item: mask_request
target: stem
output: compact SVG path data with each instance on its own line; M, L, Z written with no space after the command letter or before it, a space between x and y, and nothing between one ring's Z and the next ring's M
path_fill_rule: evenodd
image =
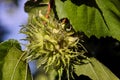
M48 18L49 18L49 16L51 9L51 5L49 1L48 5L47 12L45 17Z
M47 13L46 14L46 18L49 18L49 16L51 9L51 5L53 5L54 1L55 0L50 0L48 4Z

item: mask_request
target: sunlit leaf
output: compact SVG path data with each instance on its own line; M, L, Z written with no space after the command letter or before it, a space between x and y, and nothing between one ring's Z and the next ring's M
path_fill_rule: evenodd
M22 61L22 58L23 52L21 51L19 43L15 40L9 40L0 44L0 79L3 80L32 80L30 72L28 68L28 64L24 61Z
M108 27L108 29L110 33L110 34L112 37L117 39L120 40L120 8L119 3L120 5L120 0L96 0L96 2L101 10L102 11L102 15L103 15L105 21L104 22L106 23L106 27Z
M120 33L119 34L120 30L120 6L119 8L120 1L118 0L86 0L88 1L84 0L55 0L55 2L57 14L60 19L63 18L68 18L73 27L76 31L82 31L89 37L93 35L94 35L99 38L101 37L112 36L112 37L117 39L120 40L120 35L119 37Z

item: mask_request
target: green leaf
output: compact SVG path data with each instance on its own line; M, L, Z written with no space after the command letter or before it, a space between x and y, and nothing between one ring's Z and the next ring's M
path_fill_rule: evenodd
M24 61L22 61L22 58L21 60L23 53L22 51L21 51L19 43L15 40L10 40L0 43L0 79L3 80L32 80L30 72L28 68L28 64Z
M112 36L112 37L117 39L120 40L120 35L119 37L120 33L119 34L120 30L120 5L119 7L120 1L118 0L95 0L97 1L91 0L93 1L89 0L88 1L82 0L55 0L55 3L57 14L60 19L63 18L68 18L73 27L76 31L82 31L89 37L93 35L94 35L99 38L101 37Z
M74 65L74 70L77 75L78 76L83 75L87 76L93 80L119 80L119 78L118 78L106 67L97 60L94 58L90 58L90 63L85 64L81 65Z
M103 14L105 21L109 29L110 33L110 34L112 37L117 39L120 40L120 5L119 7L120 3L120 0L96 0L96 2L101 10Z

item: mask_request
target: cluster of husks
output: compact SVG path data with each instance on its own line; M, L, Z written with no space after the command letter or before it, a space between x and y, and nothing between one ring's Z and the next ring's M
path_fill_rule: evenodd
M40 11L39 16L34 15L31 20L33 21L27 25L28 26L23 27L22 32L23 33L27 35L27 39L30 43L27 45L26 58L28 60L38 59L37 60L37 67L44 66L45 70L48 71L51 69L55 69L58 73L59 74L59 78L60 80L63 72L63 70L67 72L68 80L71 71L72 61L73 63L75 59L76 61L78 57L79 56L83 55L85 51L83 49L79 49L80 45L78 44L79 42L79 37L78 37L74 35L75 33L74 31L70 29L68 31L67 27L70 27L68 26L66 27L65 24L61 23L58 23L58 22L54 20L54 21L47 19L41 14L41 12Z

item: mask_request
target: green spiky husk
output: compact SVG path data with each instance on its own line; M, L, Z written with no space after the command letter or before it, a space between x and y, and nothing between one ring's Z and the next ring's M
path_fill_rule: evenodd
M78 61L78 57L84 55L85 51L83 48L79 48L83 46L79 45L79 40L80 40L78 36L76 35L75 34L74 30L66 31L66 27L65 24L57 22L56 20L50 20L46 18L45 18L40 12L38 16L34 15L33 14L32 20L33 21L26 26L21 29L21 32L27 35L27 38L25 38L29 41L29 45L28 43L27 47L25 60L26 58L28 61L32 60L37 59L37 67L44 66L46 72L50 70L51 68L55 69L58 73L59 75L59 79L61 79L62 74L64 70L67 71L67 75L69 80L73 67L72 64L76 61Z

